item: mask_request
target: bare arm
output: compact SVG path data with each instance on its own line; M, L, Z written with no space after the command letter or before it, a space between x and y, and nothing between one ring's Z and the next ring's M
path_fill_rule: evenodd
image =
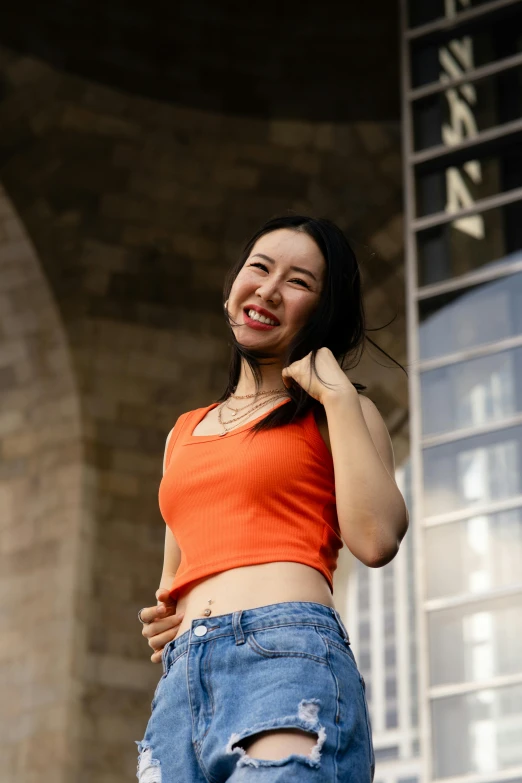
M149 646L154 650L150 660L156 663L160 662L164 646L176 636L179 625L183 617L183 613L176 613L176 601L170 598L169 591L181 560L181 550L170 528L166 525L163 567L159 587L156 593L157 607L148 607L141 610L141 615L146 624L143 626L142 633L149 641ZM167 448L172 431L167 438L163 462L163 474L165 473Z
M334 467L337 509L342 536L348 548L361 562L371 567L381 567L393 559L408 528L409 516L404 499L396 483L394 473L395 469L393 451L389 434L385 424L375 405L363 395L358 395L355 390L349 389L342 392L325 395L324 405L327 417Z
M162 589L169 589L179 566L181 558L181 551L177 542L170 528L166 525L164 553L163 568L159 587ZM166 466L167 449L169 441L173 431L171 430L166 440L163 462L163 475L165 474Z

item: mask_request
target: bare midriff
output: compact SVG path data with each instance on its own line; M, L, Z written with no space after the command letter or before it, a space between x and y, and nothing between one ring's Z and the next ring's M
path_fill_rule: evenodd
M230 569L197 581L178 594L177 611L185 613L176 635L178 637L190 628L193 620L206 618L204 609L211 609L209 620L215 616L277 603L293 601L315 602L335 608L332 594L327 581L321 572L310 566L301 563L285 561L279 561Z

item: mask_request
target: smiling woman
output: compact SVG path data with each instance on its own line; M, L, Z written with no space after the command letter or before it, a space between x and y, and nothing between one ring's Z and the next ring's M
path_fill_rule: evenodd
M143 632L153 650L152 661L162 661L164 673L157 688L145 737L140 746L139 780L236 780L240 766L263 767L264 780L299 779L305 766L313 768L316 781L373 780L374 756L364 683L351 650L349 635L333 602L333 578L339 550L344 544L366 565L377 568L394 558L408 525L407 507L395 482L393 451L387 428L374 405L347 376L343 360L356 358L366 337L359 270L355 256L341 230L328 220L294 216L271 219L253 236L224 282L224 309L232 341L229 384L219 401L181 415L167 438L159 500L166 527L165 554L157 605L140 610Z
M305 323L311 308L317 303L321 289L321 283L324 273L324 260L313 240L305 234L298 235L294 232L287 229L279 229L260 238L256 244L256 252L251 255L238 274L231 288L228 303L228 312L230 316L251 293L252 298L242 309L246 316L245 323L247 327L272 331L276 327L284 326L285 332L280 339L288 341L288 332L294 332ZM260 305L260 293L264 294L263 301L271 299L272 290L276 290L274 308L270 310ZM293 262L296 258L303 258L301 262L309 267L296 266ZM297 271L311 282L296 277L291 277ZM249 345L248 334L243 339L243 345ZM281 320L283 305L285 310L283 323ZM254 259L262 258L265 263ZM271 252L275 258L266 253Z

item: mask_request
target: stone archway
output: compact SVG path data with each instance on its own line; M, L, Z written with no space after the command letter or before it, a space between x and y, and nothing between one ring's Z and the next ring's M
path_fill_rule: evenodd
M0 525L0 582L2 589L0 666L2 681L1 719L2 723L0 781L71 781L75 754L72 732L80 689L78 685L82 661L82 594L88 591L89 514L82 449L82 430L79 398L71 366L66 336L52 295L33 248L3 188L0 188Z
M141 739L159 669L151 664L136 616L137 609L153 600L160 573L164 527L156 504L165 437L180 413L207 403L222 393L227 355L220 296L225 270L261 219L286 209L329 216L358 239L362 257L368 257L366 243L378 253L377 263L368 258L363 264L371 326L380 325L399 312L385 344L378 332L375 340L403 362L404 327L399 128L397 123L340 123L247 118L190 109L127 94L67 73L0 47L0 177L35 247L48 284L40 277L52 313L52 296L63 322L54 313L57 335L30 352L34 361L45 355L47 343L55 346L54 400L70 392L76 416L70 426L52 425L70 440L70 470L77 478L62 482L76 498L68 519L54 520L69 558L71 591L87 600L59 609L74 640L49 655L48 680L41 679L41 693L52 693L55 671L63 671L64 708L57 708L64 739L58 747L35 742L36 728L13 742L13 762L28 780L41 782L50 764L56 781L77 758L77 769L68 781L130 780L137 760L133 740ZM352 378L365 383L389 423L395 442L402 436L405 405L404 378L399 370L383 378L381 365L359 365ZM36 305L29 296L16 304L21 332L34 316ZM57 565L53 573L57 596L66 595L65 584ZM57 478L43 479L65 497ZM6 625L8 659L16 662ZM83 566L74 584L72 563ZM19 721L35 721L28 708ZM70 369L62 326L70 345ZM81 747L74 749L72 733L81 739ZM26 267L16 261L13 276ZM73 692L82 708L76 715ZM30 497L30 483L19 490ZM80 560L73 559L85 540ZM75 395L73 373L82 403ZM80 404L83 432L79 438Z

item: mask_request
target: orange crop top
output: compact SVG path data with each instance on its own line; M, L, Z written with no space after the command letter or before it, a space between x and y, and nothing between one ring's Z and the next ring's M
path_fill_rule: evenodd
M181 561L170 590L172 598L177 599L180 588L204 577L236 567L278 561L295 561L314 567L324 575L333 594L333 573L337 566L338 551L343 547L336 511L333 459L318 429L312 409L300 420L247 437L245 433L261 416L233 429L223 436L218 434L194 436L193 431L206 414L220 403L213 404L185 413L178 418L167 445L164 474L159 486L159 504L162 515L181 549Z

